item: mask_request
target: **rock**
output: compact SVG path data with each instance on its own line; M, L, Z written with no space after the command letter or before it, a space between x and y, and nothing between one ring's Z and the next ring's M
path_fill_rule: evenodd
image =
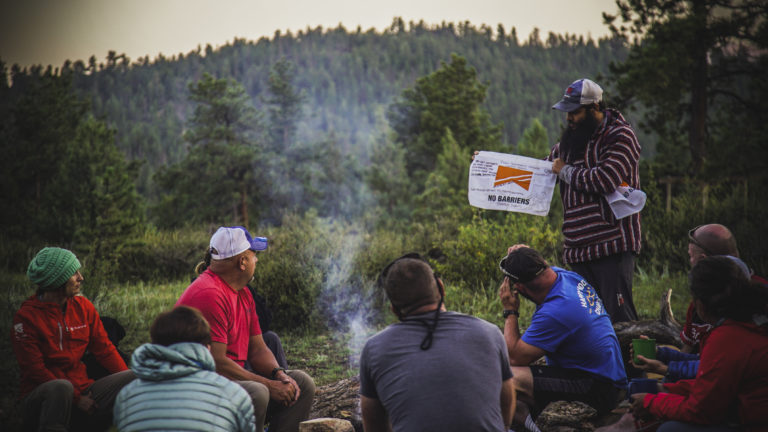
M616 422L612 424L596 429L595 432L622 432L629 431L633 432L637 430L634 418L631 413L627 412Z
M334 418L318 418L316 419L306 421L299 424L299 432L352 432L355 430L350 421Z
M536 420L536 424L542 431L563 432L589 432L594 431L597 418L597 411L593 408L581 402L576 402L556 401L548 405L541 413Z

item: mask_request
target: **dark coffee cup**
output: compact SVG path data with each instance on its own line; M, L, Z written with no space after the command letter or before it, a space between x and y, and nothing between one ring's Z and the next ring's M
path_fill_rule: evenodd
M630 380L627 395L629 398L632 394L641 393L651 393L656 394L658 391L658 380L654 379L644 378L638 378Z

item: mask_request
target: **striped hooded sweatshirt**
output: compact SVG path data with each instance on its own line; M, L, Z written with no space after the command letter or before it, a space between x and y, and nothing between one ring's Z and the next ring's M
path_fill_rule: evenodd
M631 126L617 110L606 109L604 119L590 139L586 147L584 158L573 163L574 170L571 174L570 184L560 182L560 191L564 209L564 219L562 230L564 237L564 262L570 264L596 260L610 255L631 251L637 253L641 248L641 233L640 214L638 213L617 220L603 195L611 193L623 183L640 190L639 168L640 146ZM552 148L548 161L559 157L559 143Z
M247 392L238 384L216 373L214 360L207 347L198 343L184 342L168 346L145 344L136 349L131 358L132 369L138 378L123 388L118 395L114 407L114 423L120 431L151 431L174 430L214 432L235 431L255 431L255 422L253 405Z

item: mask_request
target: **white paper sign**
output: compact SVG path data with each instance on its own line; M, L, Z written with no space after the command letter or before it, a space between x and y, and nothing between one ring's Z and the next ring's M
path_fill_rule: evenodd
M501 210L526 213L543 216L548 214L557 176L551 170L552 162L516 155L483 151L476 154L469 170L468 195L470 205L481 208L493 210Z

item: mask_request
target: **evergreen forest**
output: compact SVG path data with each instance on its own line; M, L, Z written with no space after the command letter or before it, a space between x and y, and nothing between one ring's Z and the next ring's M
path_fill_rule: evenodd
M341 324L334 311L360 311L360 304L384 304L372 285L379 271L395 257L414 250L426 255L449 284L469 292L494 288L500 280L496 267L507 246L523 241L541 250L555 265L560 261L562 209L556 192L547 218L481 210L467 205L467 174L473 150L490 150L544 158L563 130L564 115L551 109L572 81L586 76L603 85L608 106L619 108L636 128L643 147L641 181L649 199L643 212L643 250L638 259L638 272L660 276L688 271L686 230L703 223L720 222L734 230L744 260L760 274L768 274L766 239L768 135L768 29L764 1L618 1L617 13L603 16L613 35L599 39L562 33L518 35L515 29L462 22L431 24L394 19L387 30L312 27L296 33L280 32L257 41L237 39L215 49L209 45L179 55L132 59L116 52L55 65L21 67L0 62L0 146L2 150L0 256L4 273L21 285L26 264L42 246L53 245L74 249L88 270L90 296L97 298L117 284L188 280L195 263L202 258L210 234L220 225L241 225L270 238L270 249L260 259L255 280L276 310L276 321L309 327Z

